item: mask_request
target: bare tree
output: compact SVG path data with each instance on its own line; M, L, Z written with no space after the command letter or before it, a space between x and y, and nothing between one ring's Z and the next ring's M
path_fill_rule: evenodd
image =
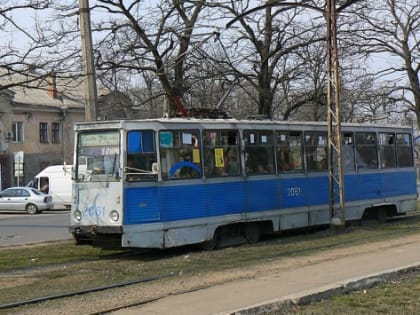
M325 45L323 42L317 42L310 45L304 46L298 49L295 53L290 55L291 62L295 63L292 73L287 73L286 67L281 71L288 80L283 80L276 94L276 99L278 103L277 108L278 115L284 120L292 119L317 121L326 119L326 107L327 103L326 96L326 67L325 60L326 56Z
M256 106L258 114L273 117L273 102L276 91L284 80L291 80L290 75L293 71L289 68L296 65L290 62L289 55L300 48L312 42L323 40L315 35L317 26L313 24L309 27L301 20L302 9L292 6L277 8L267 6L263 9L244 15L244 13L250 10L251 1L232 1L228 3L222 1L212 6L222 9L228 17L238 20L232 33L230 39L221 38L221 41L230 57L229 60L220 60L224 67L229 66L232 72L239 78L246 81L246 85L242 83L245 88L253 87L257 93Z
M145 118L158 117L162 115L163 107L165 100L161 92L162 90L157 78L152 72L142 72L140 78L135 83L131 81L129 85L128 83L126 92L132 100L134 105L133 112L133 118ZM118 90L122 89L118 86Z
M209 38L211 34L200 34L195 37L195 32L199 31L200 27L197 23L205 1L181 1L177 0L167 1L146 2L140 0L127 2L107 0L98 0L93 10L105 12L107 17L96 23L94 27L100 38L97 49L97 66L102 73L109 73L113 76L115 71L129 75L138 75L143 72L153 73L159 80L164 92L172 105L172 112L176 109L183 111L181 99L188 89L188 84L183 80L188 66L186 62L189 52L197 45Z
M53 71L57 77L62 74L67 77L79 73L75 58L80 50L78 46L79 40L74 42L74 35L80 37L76 29L72 32L68 24L68 19L56 19L55 1L49 0L22 0L18 1L0 0L0 32L2 36L1 44L0 69L1 88L5 89L14 86L26 86L32 88L45 88L45 81ZM73 33L73 40L69 37Z
M250 8L251 1L229 1L216 4L231 15L233 20L228 23L229 27L240 26L239 37L231 42L232 51L237 51L237 55L242 53L238 59L246 61L250 66L246 68L234 66L238 74L257 90L258 96L258 113L269 116L273 115L273 102L276 94L283 95L285 103L284 118L288 118L291 111L296 110L299 106L303 106L308 101L318 105L321 97L315 92L308 96L294 95L293 102L287 96L290 80L294 80L291 74L296 75L300 70L290 68L303 65L298 62L292 62L290 56L303 47L325 40L325 6L325 1L316 1L302 0L293 3L283 0L278 1L267 1L261 6ZM353 4L360 2L359 0L338 1L337 12L341 12ZM283 90L279 94L278 89Z
M48 7L49 1L16 1L6 1L4 0L0 2L0 33L2 34L0 62L0 70L1 68L0 78L2 82L1 89L6 89L16 85L22 84L27 78L22 76L25 80L21 80L17 82L9 79L11 74L30 72L28 70L38 66L33 63L39 53L35 52L39 44L39 38L36 38L37 34L29 31L28 26L24 24L22 19L17 18L18 14L35 10L43 10ZM28 41L30 45L23 45Z
M357 34L357 39L354 45L359 45L361 51L365 52L367 56L378 56L383 60L389 59L381 65L375 64L376 75L388 82L388 98L393 102L402 105L406 111L411 111L415 113L417 117L417 124L420 129L420 81L419 77L420 65L420 7L418 1L414 0L381 0L383 1L369 2L369 8L359 12L359 17L363 23L361 24L356 24L352 32ZM405 111L401 107L398 111Z

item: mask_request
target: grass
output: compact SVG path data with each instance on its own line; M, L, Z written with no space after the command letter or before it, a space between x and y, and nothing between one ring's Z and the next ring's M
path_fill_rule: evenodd
M417 297L420 290L420 272L414 272L406 275L394 280L369 289L357 291L347 294L334 296L329 299L303 306L297 306L287 311L280 313L285 315L298 314L306 315L307 314L317 315L332 314L387 314L393 315L410 314L420 314L420 299Z
M38 244L31 246L18 246L6 248L0 248L0 273L19 270L20 269L40 267L48 265L76 262L83 260L89 260L105 258L119 252L120 251L104 251L100 249L87 246L75 246L72 241L63 241L61 242L57 242Z

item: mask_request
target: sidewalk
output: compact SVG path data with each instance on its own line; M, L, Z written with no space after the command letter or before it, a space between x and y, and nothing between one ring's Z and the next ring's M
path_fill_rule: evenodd
M112 315L126 315L143 314L164 315L191 314L198 315L221 314L257 314L262 311L277 310L285 303L302 299L311 299L321 296L326 296L335 291L341 292L350 289L366 287L375 282L383 280L399 271L420 266L420 235L416 235L408 243L362 254L349 256L332 260L328 260L298 268L290 270L278 271L274 274L268 274L260 277L232 282L184 294L169 296L143 306L113 312Z

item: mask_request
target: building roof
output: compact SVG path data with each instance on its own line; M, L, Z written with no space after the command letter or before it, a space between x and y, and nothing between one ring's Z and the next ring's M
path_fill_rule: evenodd
M14 74L12 75L0 75L0 85L1 85L14 93L13 102L13 107L17 108L21 107L38 108L42 110L56 109L65 107L75 109L84 110L85 105L84 92L84 88L81 79L50 77L38 79L34 74L28 76L20 74ZM22 85L12 85L20 83Z

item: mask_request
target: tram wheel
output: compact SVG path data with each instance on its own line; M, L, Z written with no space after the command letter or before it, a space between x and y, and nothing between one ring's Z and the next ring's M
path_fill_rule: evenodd
M209 240L205 241L201 244L201 248L206 251L210 251L216 249L218 245L218 239L219 239L218 235L218 231L217 229L214 233L213 238Z
M246 223L244 227L244 235L248 243L252 244L257 242L260 240L261 234L261 227L259 223L254 223Z
M210 251L216 249L217 242L214 239L206 241L201 244L201 248L205 251Z
M376 212L376 218L378 223L384 223L386 222L387 212L385 207L379 207Z

